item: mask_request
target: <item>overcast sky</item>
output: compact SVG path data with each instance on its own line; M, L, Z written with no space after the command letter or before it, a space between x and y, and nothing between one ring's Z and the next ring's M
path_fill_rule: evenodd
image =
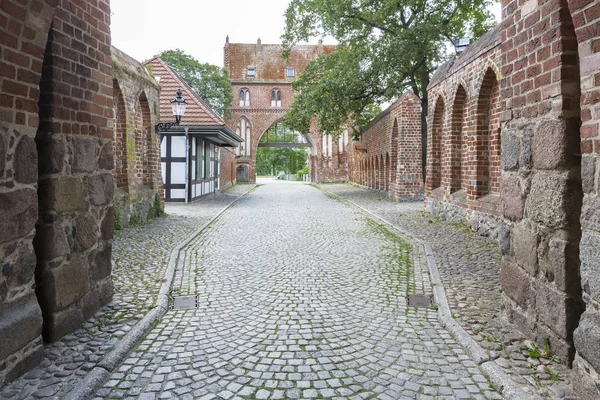
M223 66L223 47L227 34L231 42L244 43L253 43L260 37L263 43L279 43L284 27L283 14L290 0L111 0L112 16L111 28L113 45L139 61L145 61L164 50L180 48L200 61ZM496 3L494 12L499 16L500 6Z

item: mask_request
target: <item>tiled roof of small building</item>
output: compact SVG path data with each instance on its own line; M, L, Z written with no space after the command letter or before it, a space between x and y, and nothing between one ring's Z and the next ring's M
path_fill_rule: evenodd
M292 67L296 69L296 77L300 71L305 69L309 62L315 59L322 53L330 54L335 51L336 45L297 45L292 48L289 58L282 58L283 47L279 44L261 44L260 42L251 44L239 43L231 43L227 42L225 45L226 53L228 48L228 65L224 65L229 69L231 80L236 82L243 81L253 82L272 81L286 81L286 67ZM250 78L247 75L247 67L256 67L256 78Z
M428 89L434 86L443 80L448 76L459 70L476 59L482 54L500 45L501 35L501 23L473 43L469 45L465 51L457 57L448 61L440 66L431 77Z
M208 126L225 126L224 122L184 80L163 61L158 56L145 63L151 66L151 74L158 80L161 87L160 100L160 121L164 123L175 119L172 113L171 102L176 96L177 90L181 88L183 96L187 103L186 110L184 115L181 120L181 125Z

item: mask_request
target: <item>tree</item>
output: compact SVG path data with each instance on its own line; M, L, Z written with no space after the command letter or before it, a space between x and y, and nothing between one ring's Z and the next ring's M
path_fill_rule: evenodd
M232 88L227 69L206 63L201 63L197 60L180 49L174 50L167 50L160 53L159 57L179 74L185 81L217 114L223 118L231 118L231 113L230 108L233 98Z
M285 13L286 26L283 38L285 57L294 44L317 37L331 36L339 42L337 50L329 55L323 55L309 64L301 76L294 82L293 87L297 94L286 119L286 126L304 132L316 116L319 130L329 133L340 133L349 120L356 122L355 132L360 133L372 115L373 106L400 96L408 87L422 100L422 136L424 154L426 150L427 87L430 81L430 75L446 56L448 41L469 35L474 39L482 35L495 24L487 8L494 0L292 0Z

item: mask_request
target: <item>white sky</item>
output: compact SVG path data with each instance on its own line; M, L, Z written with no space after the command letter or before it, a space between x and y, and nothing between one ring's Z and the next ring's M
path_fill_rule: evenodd
M165 50L180 48L200 61L223 66L223 47L227 34L230 38L230 42L243 43L254 43L260 37L263 43L281 43L280 37L283 33L284 21L283 15L290 0L111 0L112 18L111 25L113 45L139 61L144 61ZM494 12L499 22L500 4L494 4Z

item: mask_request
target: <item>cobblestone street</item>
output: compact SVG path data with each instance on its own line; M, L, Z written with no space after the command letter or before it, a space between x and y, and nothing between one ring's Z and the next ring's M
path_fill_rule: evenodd
M432 292L422 249L407 238L398 237L354 208L328 197L314 187L297 183L270 181L239 201L189 244L177 270L172 290L172 296L197 295L198 308L169 311L95 395L99 398L232 398L283 399L308 398L390 399L413 398L501 398L462 348L438 322L435 308L407 308L405 297L409 293Z

